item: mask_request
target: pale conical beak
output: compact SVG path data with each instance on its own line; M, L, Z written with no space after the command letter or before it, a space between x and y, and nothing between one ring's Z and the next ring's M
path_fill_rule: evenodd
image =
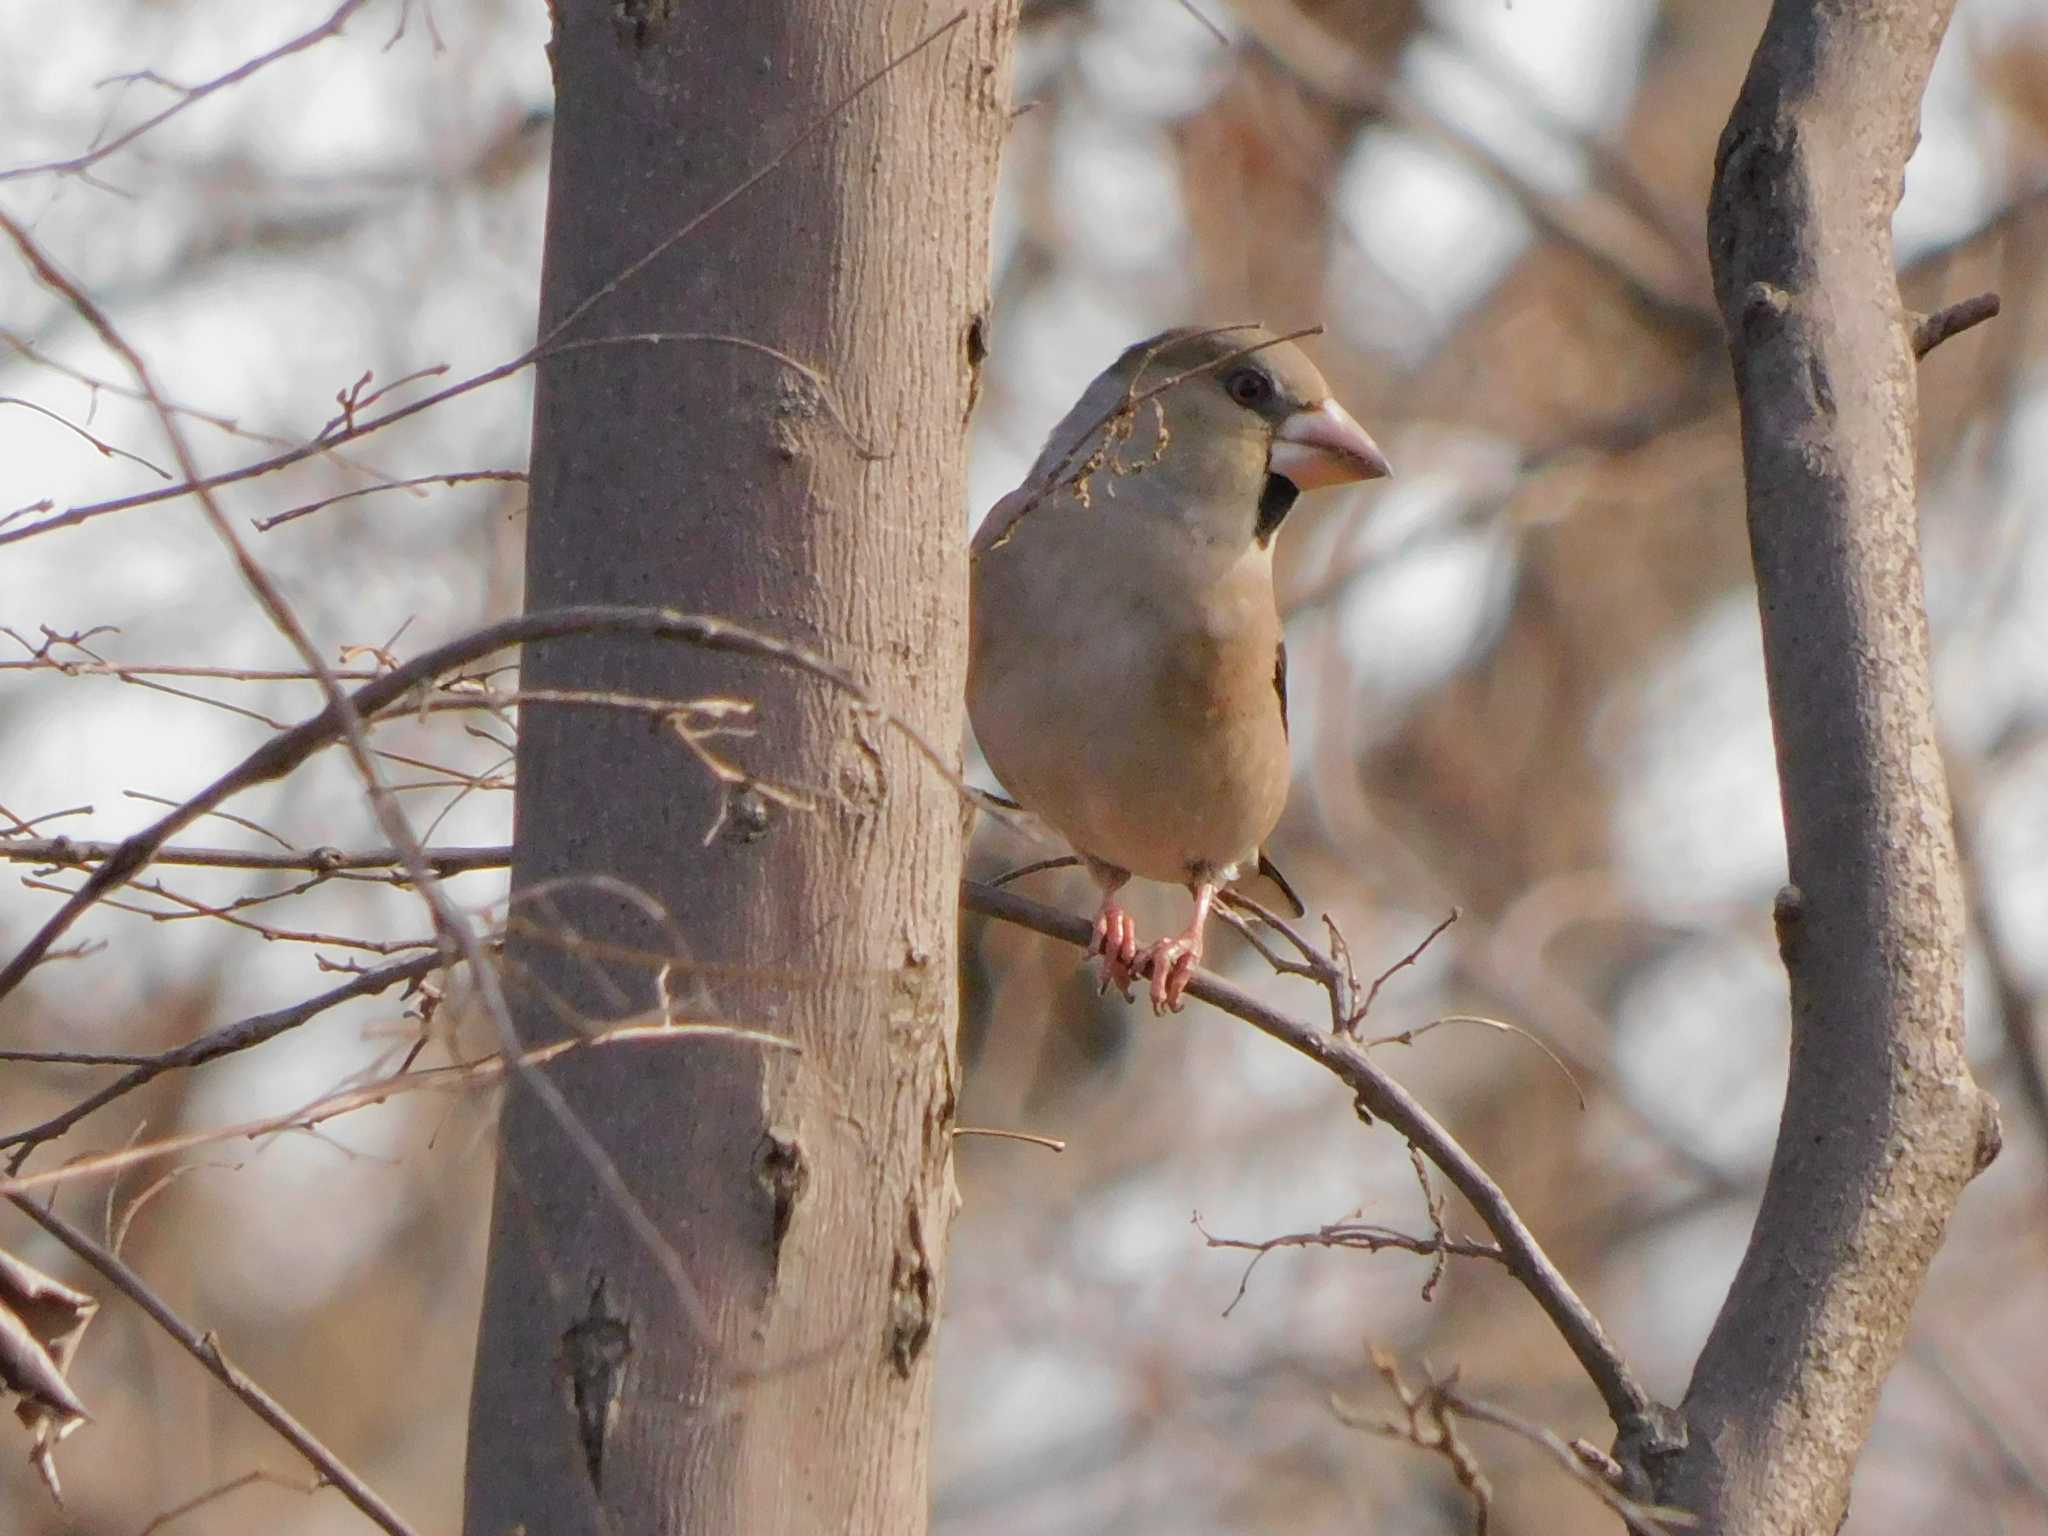
M1317 406L1299 411L1284 419L1276 431L1269 455L1268 472L1285 478L1302 491L1391 475L1387 459L1370 436L1347 411L1332 398Z

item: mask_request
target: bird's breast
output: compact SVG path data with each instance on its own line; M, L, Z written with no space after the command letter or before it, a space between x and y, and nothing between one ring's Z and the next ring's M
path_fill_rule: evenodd
M1205 587L1161 583L1106 554L1096 567L1075 570L1056 591L1038 584L1028 560L1006 569L993 557L976 562L969 702L976 733L992 770L1010 792L1084 852L1150 879L1185 882L1197 868L1220 868L1250 859L1280 817L1289 779L1286 733L1272 679L1280 626L1263 569L1246 569Z

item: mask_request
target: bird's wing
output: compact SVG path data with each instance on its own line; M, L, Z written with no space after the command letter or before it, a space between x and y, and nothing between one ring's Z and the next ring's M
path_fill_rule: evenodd
M1277 643L1273 684L1278 700L1283 733L1288 733L1288 659L1284 638Z

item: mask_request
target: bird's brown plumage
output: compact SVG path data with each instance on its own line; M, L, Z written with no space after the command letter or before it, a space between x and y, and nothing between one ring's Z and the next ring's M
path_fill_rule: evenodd
M973 543L969 710L986 757L1005 787L1085 855L1111 897L1126 874L1189 885L1204 912L1213 887L1253 868L1284 806L1289 782L1284 653L1272 582L1271 534L1295 494L1281 468L1319 485L1386 472L1376 447L1330 399L1327 384L1299 348L1252 328L1171 332L1129 348L1094 384L1052 434L1025 484L994 507Z

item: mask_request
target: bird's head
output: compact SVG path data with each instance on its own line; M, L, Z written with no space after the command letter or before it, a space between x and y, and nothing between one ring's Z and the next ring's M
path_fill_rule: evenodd
M1212 545L1267 544L1300 492L1388 475L1388 461L1369 435L1335 399L1318 369L1297 346L1255 326L1172 330L1131 346L1091 387L1049 444L1039 470L1056 470L1062 456L1082 466L1106 433L1118 439L1093 474L1098 483L1107 475L1109 493L1134 511L1171 516ZM1121 433L1109 426L1122 416Z

